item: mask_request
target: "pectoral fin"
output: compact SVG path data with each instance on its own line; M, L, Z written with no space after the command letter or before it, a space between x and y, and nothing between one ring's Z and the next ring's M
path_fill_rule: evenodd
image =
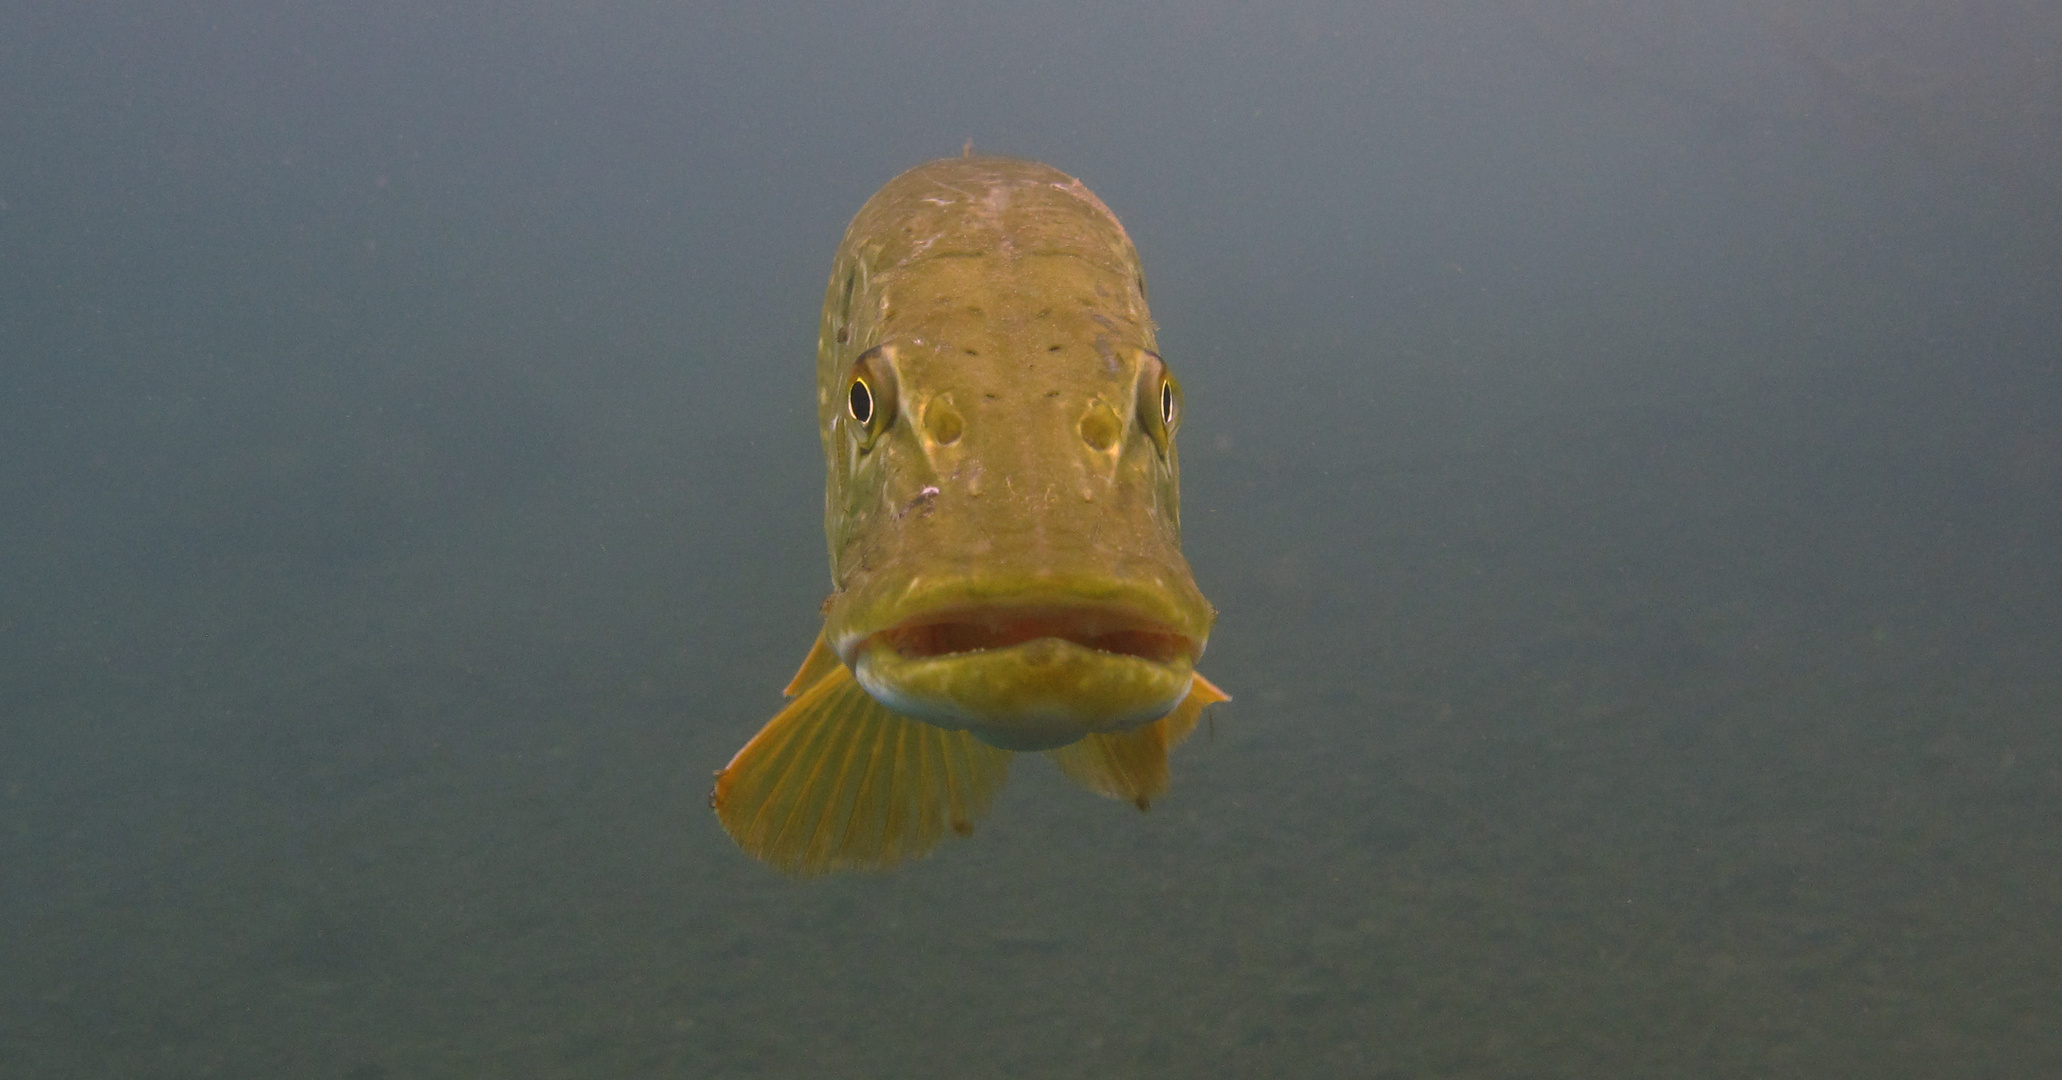
M1194 677L1189 694L1183 700L1162 722L1168 724L1168 735L1166 745L1170 748L1178 744L1191 734L1199 720L1202 710L1210 705L1230 701L1231 697L1198 672Z
M898 715L876 703L831 654L831 666L751 739L719 774L710 801L726 831L748 853L784 871L802 875L846 869L883 869L933 851L948 829L964 836L984 814L1006 779L1011 753L987 746L963 731L949 731ZM830 655L820 640L800 674L809 674L820 652Z
M1148 809L1151 800L1165 793L1169 785L1168 751L1192 732L1204 707L1231 698L1198 673L1186 698L1165 717L1128 732L1092 734L1072 744L1047 752L1048 756L1067 777L1099 794L1132 802L1142 810Z
M807 656L795 675L783 691L783 695L791 698L813 686L843 664L828 643L821 629Z

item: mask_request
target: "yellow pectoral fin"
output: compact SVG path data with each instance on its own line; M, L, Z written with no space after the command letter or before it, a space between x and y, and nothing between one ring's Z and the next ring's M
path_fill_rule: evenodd
M827 643L824 634L821 630L800 668L783 691L784 697L793 697L816 684L843 664Z
M1194 676L1189 695L1162 721L1168 725L1167 747L1177 745L1191 733L1198 722L1203 709L1210 705L1230 701L1231 697L1198 672Z
M1167 716L1129 732L1092 734L1072 744L1046 752L1048 756L1066 777L1102 795L1130 801L1145 811L1152 799L1164 794L1169 786L1168 750L1192 732L1204 707L1231 699L1198 673L1187 697Z
M1131 801L1142 810L1149 807L1151 799L1166 792L1170 780L1167 760L1166 717L1129 732L1090 734L1076 742L1045 753L1069 779L1105 796Z
M947 829L964 836L984 814L1006 779L1011 753L987 746L963 731L948 731L895 714L874 701L838 663L772 719L719 773L710 801L725 829L747 853L788 873L807 875L845 869L884 869L934 850Z

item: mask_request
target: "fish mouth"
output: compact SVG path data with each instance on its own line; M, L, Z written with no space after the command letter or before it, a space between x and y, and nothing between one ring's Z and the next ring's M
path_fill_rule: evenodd
M1139 659L1163 665L1183 661L1192 665L1202 649L1199 643L1156 620L1127 611L1103 607L974 607L915 616L867 638L860 647L885 646L906 659L924 659L1008 648L1041 639L1054 639L1096 652Z
M1168 714L1188 692L1205 641L1183 633L1163 621L1121 605L1042 605L982 604L922 612L855 641L848 660L861 686L888 708L942 727L967 730L991 745L1014 750L1049 749L1097 732L1128 730Z

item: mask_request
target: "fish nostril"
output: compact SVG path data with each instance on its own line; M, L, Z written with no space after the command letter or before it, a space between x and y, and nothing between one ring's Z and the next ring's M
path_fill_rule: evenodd
M963 431L963 422L958 412L949 404L941 400L933 400L924 409L924 428L931 440L939 445L951 445L958 441Z
M1112 409L1106 404L1099 400L1092 403L1079 422L1079 432L1084 442L1092 449L1099 452L1106 452L1116 444L1121 433L1121 423Z

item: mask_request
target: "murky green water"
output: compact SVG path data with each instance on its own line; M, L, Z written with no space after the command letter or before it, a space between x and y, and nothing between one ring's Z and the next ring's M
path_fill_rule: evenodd
M110 28L50 16L7 47L25 109L0 132L0 240L8 269L0 444L0 1077L728 1077L2034 1077L2062 1068L2062 347L2048 159L1966 153L1987 131L1834 105L1902 99L1757 84L1688 38L1644 54L1591 10L1527 4L1262 18L1224 6L1101 22L1109 40L994 11L948 33L906 11L789 34L731 12L706 39L687 15L404 24L425 39L241 13ZM900 873L792 883L737 853L704 805L712 771L775 710L826 588L809 346L836 230L878 181L972 132L1085 174L1138 238L1190 413L1183 437L1187 550L1221 617L1204 669L1234 696L1175 757L1175 791L1146 814L1084 793L1027 757L977 834ZM884 105L853 56L821 41L850 31L897 57L949 57ZM1807 12L1790 20L1787 79L1852 68ZM2007 62L1941 100L1979 112ZM967 102L923 91L971 79Z

